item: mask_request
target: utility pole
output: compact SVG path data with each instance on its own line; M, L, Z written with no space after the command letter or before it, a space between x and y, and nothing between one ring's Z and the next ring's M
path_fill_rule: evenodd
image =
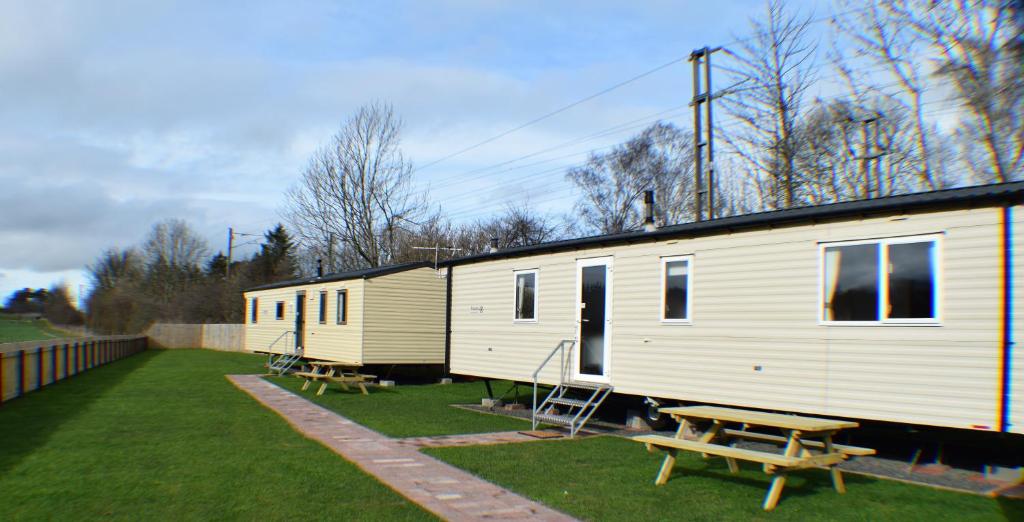
M225 268L225 279L229 279L230 273L230 266L232 258L233 241L234 235L233 228L229 226L228 233L227 260Z
M706 219L714 219L714 188L715 184L714 169L713 140L712 84L711 77L711 54L722 49L705 47L691 52L689 60L692 64L693 97L689 105L694 109L694 146L693 150L695 166L694 209L695 222ZM706 128L702 124L701 109L706 109ZM705 153L707 157L707 170L705 173L704 162ZM701 78L702 71L704 79L702 83Z

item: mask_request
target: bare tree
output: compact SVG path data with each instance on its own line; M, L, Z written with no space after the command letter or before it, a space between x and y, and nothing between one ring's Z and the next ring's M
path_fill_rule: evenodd
M300 243L307 249L324 250L332 236L339 245L338 259L342 268L350 268L380 266L394 261L402 234L401 227L404 222L416 220L426 207L424 197L415 193L410 184L411 166L399 150L401 123L389 104L375 103L359 109L332 138L331 142L313 155L300 180L287 194L287 215Z
M813 68L817 45L809 36L810 17L789 13L781 0L771 0L766 6L765 17L751 21L751 37L740 41L735 49L725 49L735 62L725 66L729 82L737 86L734 94L721 98L724 112L738 123L734 126L723 126L720 134L733 151L745 160L749 174L756 177L763 192L762 197L768 208L792 207L801 196L795 163L800 144L797 138L797 125L804 108L806 91L814 82Z
M908 17L914 9L907 0L871 0L867 3L844 0L837 7L847 13L834 19L845 41L852 42L851 51L859 60L849 58L839 47L835 47L833 63L844 79L851 94L885 96L900 104L911 114L919 164L917 176L921 186L926 189L942 188L946 181L937 162L940 157L933 144L935 131L925 116L925 100L929 78L928 61L921 58L929 44ZM897 93L879 87L878 72L894 82Z
M680 222L689 218L688 210L692 200L692 150L689 141L678 128L668 123L659 122L644 130L640 134L605 154L592 154L584 165L569 169L566 176L583 194L575 207L585 230L592 232L605 233L616 233L641 227L644 190L654 190L659 221L663 224Z
M142 254L148 266L162 266L180 268L189 268L198 267L208 253L208 248L205 240L195 233L185 221L180 219L168 219L154 225L142 246Z
M956 97L966 110L957 131L967 164L979 182L1005 182L1024 177L1024 82L1024 38L1021 34L1024 14L1021 4L1003 0L951 0L946 2L928 2L927 7L907 12L924 15L916 17L914 25L935 47L939 56L937 76L951 81Z

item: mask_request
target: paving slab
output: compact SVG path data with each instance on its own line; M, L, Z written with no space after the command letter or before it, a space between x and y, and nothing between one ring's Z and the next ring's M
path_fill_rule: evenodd
M331 449L400 494L443 519L453 521L508 520L573 521L572 517L512 492L418 451L419 445L387 437L268 382L257 375L229 375L227 380L285 419L297 431Z

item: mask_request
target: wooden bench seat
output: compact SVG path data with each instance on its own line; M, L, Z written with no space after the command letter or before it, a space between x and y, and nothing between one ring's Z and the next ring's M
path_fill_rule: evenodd
M320 374L312 372L294 372L293 375L297 377L302 378L317 380L326 378L329 376L325 374Z
M780 445L786 444L787 438L783 436L742 430L728 429L724 429L723 432L726 436L741 438L758 441L776 443ZM876 450L869 448L837 444L833 444L834 450L852 456L868 456L876 454ZM824 450L824 443L819 441L807 440L801 442L805 446Z
M763 463L781 467L790 467L797 466L802 459L795 457L787 457L783 455L754 450L745 449L687 440L667 436L651 435L633 437L633 440L644 443L650 447L679 449L719 456Z

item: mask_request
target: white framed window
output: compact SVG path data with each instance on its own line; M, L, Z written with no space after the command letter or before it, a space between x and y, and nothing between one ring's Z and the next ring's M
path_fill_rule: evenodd
M514 309L513 322L536 322L538 319L538 269L531 269L529 270L519 270L513 272L514 280Z
M341 325L347 324L347 308L348 296L347 289L337 290L336 298L337 302L337 311L336 324Z
M941 284L941 235L925 235L820 244L821 269L819 322L829 325L874 325L885 324L936 325L940 324Z
M692 322L692 288L693 264L694 256L690 255L679 256L661 257L661 305L660 320L665 323L688 324Z

